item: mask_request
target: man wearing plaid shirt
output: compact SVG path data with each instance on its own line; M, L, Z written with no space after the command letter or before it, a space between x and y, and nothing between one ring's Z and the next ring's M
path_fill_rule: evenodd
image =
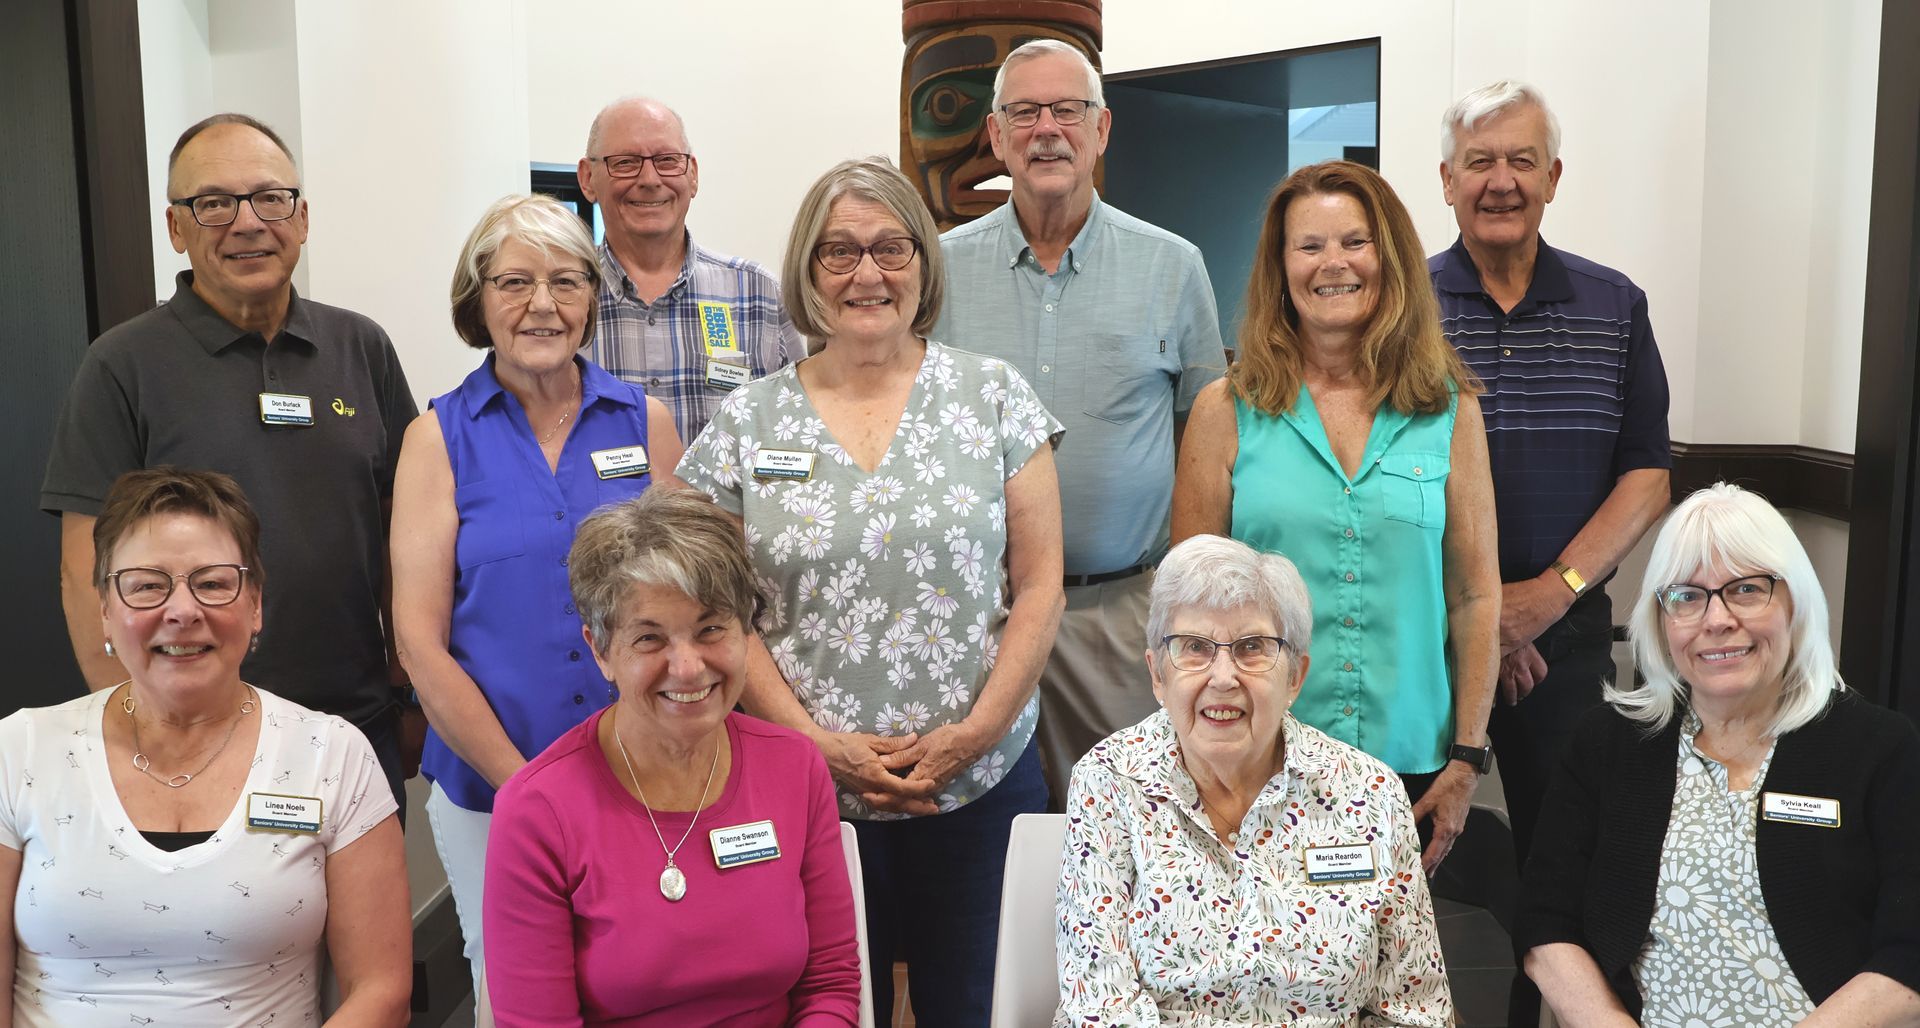
M805 346L781 304L778 280L761 264L697 248L684 224L698 185L698 168L679 115L656 101L633 97L610 104L595 118L577 174L584 194L600 207L606 237L600 248L601 281L597 327L589 357L617 377L637 385L669 407L682 439L691 445L731 389L802 357Z

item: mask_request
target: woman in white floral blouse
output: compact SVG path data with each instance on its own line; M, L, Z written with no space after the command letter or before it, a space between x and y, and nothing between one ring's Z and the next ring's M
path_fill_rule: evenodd
M990 999L1002 867L1012 817L1045 808L1046 792L1030 742L1037 716L1035 687L1063 607L1061 517L1052 448L1062 429L1011 365L923 338L938 316L945 279L936 226L909 181L881 157L837 164L809 189L795 221L782 274L785 305L810 343L811 357L735 390L684 456L677 474L741 518L757 572L770 599L742 702L750 713L804 732L821 747L838 786L841 813L856 825L864 874L871 964L882 969L906 958L916 1018L921 1025L985 1025ZM892 1008L891 975L873 976L876 1021Z
M1300 722L1288 712L1307 673L1312 614L1307 587L1291 561L1230 539L1200 534L1174 547L1159 566L1148 610L1146 664L1162 710L1099 743L1073 770L1058 900L1057 952L1062 983L1055 1026L1194 1024L1216 1025L1445 1026L1453 1022L1453 1008L1408 799L1399 778L1383 763Z

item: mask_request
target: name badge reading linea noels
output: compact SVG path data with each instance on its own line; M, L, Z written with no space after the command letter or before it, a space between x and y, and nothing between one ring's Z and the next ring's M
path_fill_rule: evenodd
M319 832L322 825L323 802L320 798L255 792L248 795L248 829L303 834L314 834Z
M715 829L709 833L716 867L722 869L775 859L781 855L773 822L768 820Z
M1841 826L1841 812L1838 800L1775 792L1762 792L1762 819L1769 821L1804 824L1837 829Z
M263 392L259 394L260 418L263 424L309 426L315 425L311 399L304 395Z
M758 479L782 479L805 480L810 479L814 466L816 455L813 451L762 449L757 454L752 471L753 476Z
M651 468L645 446L636 445L593 451L589 456L599 479L603 480L644 474Z
M1372 845L1367 844L1308 847L1304 852L1306 879L1310 884L1327 884L1373 880L1377 875Z

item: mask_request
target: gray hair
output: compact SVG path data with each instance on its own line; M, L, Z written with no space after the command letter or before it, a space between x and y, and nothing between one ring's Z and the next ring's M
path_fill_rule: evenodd
M1081 49L1063 41L1051 38L1038 38L1025 43L1011 51L995 75L991 105L993 113L998 114L1002 101L1005 80L1008 69L1019 63L1048 55L1069 56L1078 61L1084 70L1088 84L1085 99L1091 100L1099 107L1105 107L1102 79L1098 71Z
M1770 729L1777 738L1820 717L1836 692L1845 689L1830 644L1827 600L1807 553L1782 515L1765 498L1723 481L1694 492L1676 507L1658 533L1628 624L1634 657L1645 683L1633 689L1606 688L1606 700L1623 714L1657 731L1686 708L1686 689L1666 643L1664 619L1656 594L1664 586L1686 580L1702 567L1713 566L1734 574L1778 574L1791 597L1790 651L1784 672L1784 688Z
M828 305L812 278L813 251L827 227L835 202L845 196L870 201L885 207L919 245L920 301L910 330L924 336L938 320L943 301L946 276L938 229L924 201L910 181L884 156L876 156L839 162L817 179L804 195L792 226L782 266L782 300L797 330L809 339L808 350L815 353L828 335Z
M598 151L604 120L616 109L630 105L652 107L670 117L678 129L682 144L690 153L692 149L684 121L676 111L656 99L641 95L628 95L612 101L599 111L591 122L586 144L585 157L603 157Z
M469 235L457 259L450 290L452 320L458 336L470 346L484 350L494 344L485 322L483 288L493 258L509 240L518 240L548 254L563 255L577 260L592 283L599 282L598 254L581 218L553 198L539 194L511 194L491 204ZM582 297L586 317L580 342L584 345L593 338L598 308L597 297Z
M213 114L195 123L182 132L169 153L167 164L167 189L170 195L176 189L174 178L175 168L181 154L191 141L207 130L219 125L240 125L255 130L272 143L287 159L290 165L294 165L297 176L297 163L292 152L281 136L265 123L249 115L235 112ZM169 195L168 200L179 199Z
M1297 657L1309 653L1313 619L1309 590L1294 564L1283 555L1258 551L1242 542L1214 535L1197 535L1173 547L1159 565L1152 585L1146 629L1149 650L1156 649L1174 612L1186 608L1225 610L1245 605L1271 612L1279 631Z
M1515 80L1500 80L1465 94L1447 108L1442 117L1441 155L1444 162L1452 163L1457 146L1456 130L1472 131L1483 121L1518 105L1530 105L1540 110L1547 125L1546 156L1548 164L1558 157L1561 141L1560 123L1540 91L1532 85Z
M708 495L693 489L663 487L655 484L635 498L599 508L579 525L568 556L569 585L576 608L600 656L606 657L624 602L634 585L674 588L709 610L737 618L749 632L764 606L741 529Z

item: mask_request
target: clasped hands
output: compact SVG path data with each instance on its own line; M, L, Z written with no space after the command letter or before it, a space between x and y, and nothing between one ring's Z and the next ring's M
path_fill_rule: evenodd
M888 737L865 733L817 732L814 737L836 782L878 811L920 816L938 813L937 797L950 781L971 766L998 740L964 720L919 733Z
M1540 634L1566 614L1575 596L1557 576L1543 576L1503 585L1499 630L1499 644L1502 655L1497 678L1498 702L1510 707L1521 702L1547 674L1548 666L1533 642Z

